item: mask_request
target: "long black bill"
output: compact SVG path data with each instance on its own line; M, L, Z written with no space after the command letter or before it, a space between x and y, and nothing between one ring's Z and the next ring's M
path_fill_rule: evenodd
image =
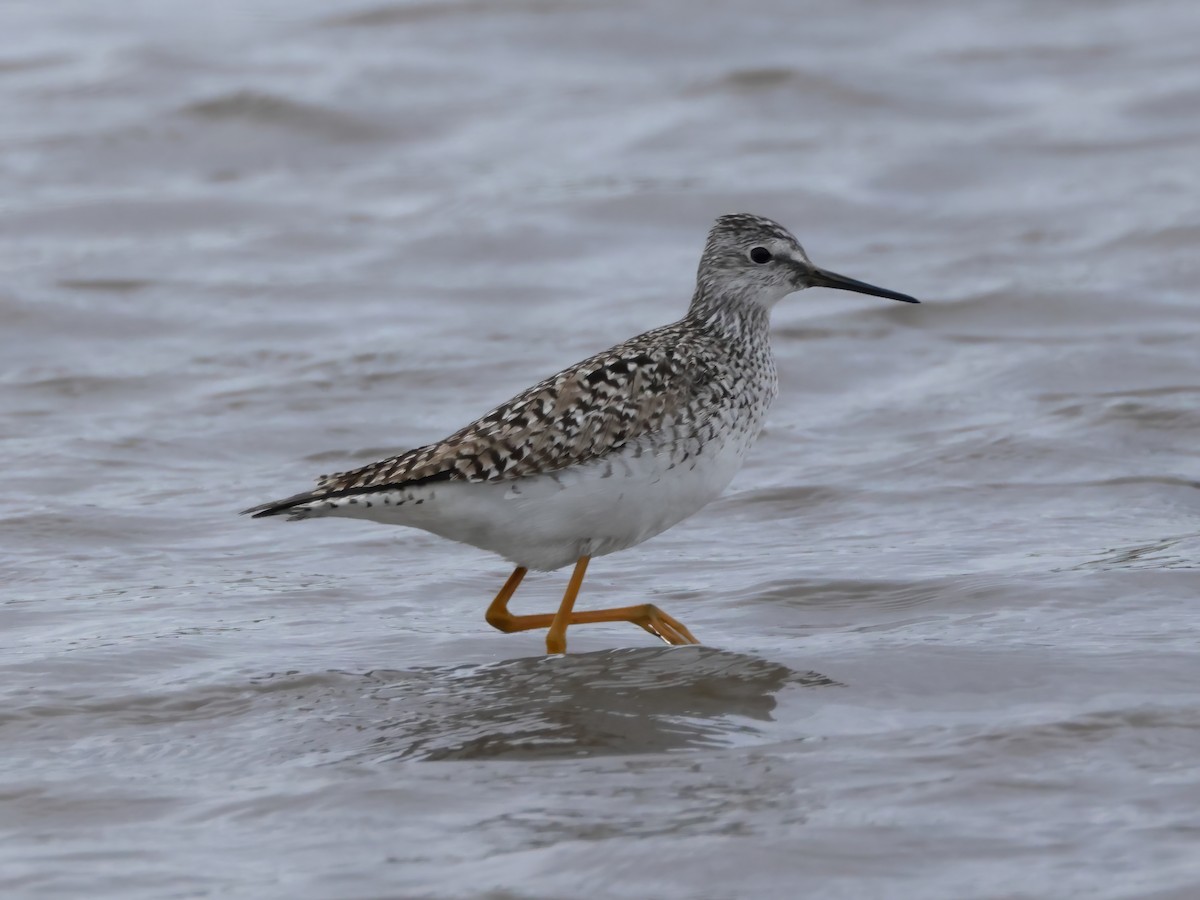
M813 267L808 275L811 286L819 286L862 293L914 304L921 302L910 296L882 288L823 269Z

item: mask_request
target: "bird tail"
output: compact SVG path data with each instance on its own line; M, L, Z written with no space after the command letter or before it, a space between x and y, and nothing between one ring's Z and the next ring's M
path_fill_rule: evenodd
M253 518L260 518L287 514L293 520L306 518L311 514L311 510L305 505L319 499L319 495L312 492L304 492L281 500L272 501L243 510L240 514L249 515Z

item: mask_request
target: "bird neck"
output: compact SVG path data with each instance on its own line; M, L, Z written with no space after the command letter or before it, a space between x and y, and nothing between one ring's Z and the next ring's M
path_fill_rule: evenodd
M769 326L769 310L761 304L735 295L715 295L698 286L687 315L688 319L707 330L734 339L745 339L754 335L767 333Z

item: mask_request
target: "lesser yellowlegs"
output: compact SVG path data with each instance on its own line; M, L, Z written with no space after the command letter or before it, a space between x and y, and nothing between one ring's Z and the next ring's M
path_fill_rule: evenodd
M578 613L573 608L589 559L635 546L697 512L727 487L759 433L778 384L768 334L769 311L783 296L813 286L843 289L917 304L914 298L814 267L794 236L776 222L754 215L722 215L710 229L688 314L675 323L646 332L545 379L445 439L360 468L321 477L315 489L244 511L258 517L285 514L294 520L335 515L413 527L499 554L517 566L487 610L486 621L503 632L548 628L547 652L565 652L568 625L627 620L673 645L698 642L685 626L650 603ZM514 615L507 605L528 569L551 571L572 563L576 566L556 614Z

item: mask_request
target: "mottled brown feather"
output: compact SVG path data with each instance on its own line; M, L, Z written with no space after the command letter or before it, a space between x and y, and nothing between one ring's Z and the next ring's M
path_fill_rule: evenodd
M755 299L765 283L794 289L787 268L774 269L764 280L746 259L746 246L758 240L785 240L801 258L804 252L787 231L771 220L740 214L720 218L711 230L701 262L691 307L682 320L640 335L547 378L444 439L353 470L322 476L313 490L244 511L259 516L292 513L316 501L387 491L438 481L493 482L555 472L626 451L670 454L672 466L698 454L720 434L757 426L775 391L775 370L768 339L767 307Z
M434 480L477 482L501 480L552 472L605 456L642 437L675 425L696 425L706 410L719 409L732 387L718 361L726 356L703 346L722 339L683 321L644 333L547 378L444 439L362 467L321 477L315 490L278 503L291 505L318 498L396 488Z

